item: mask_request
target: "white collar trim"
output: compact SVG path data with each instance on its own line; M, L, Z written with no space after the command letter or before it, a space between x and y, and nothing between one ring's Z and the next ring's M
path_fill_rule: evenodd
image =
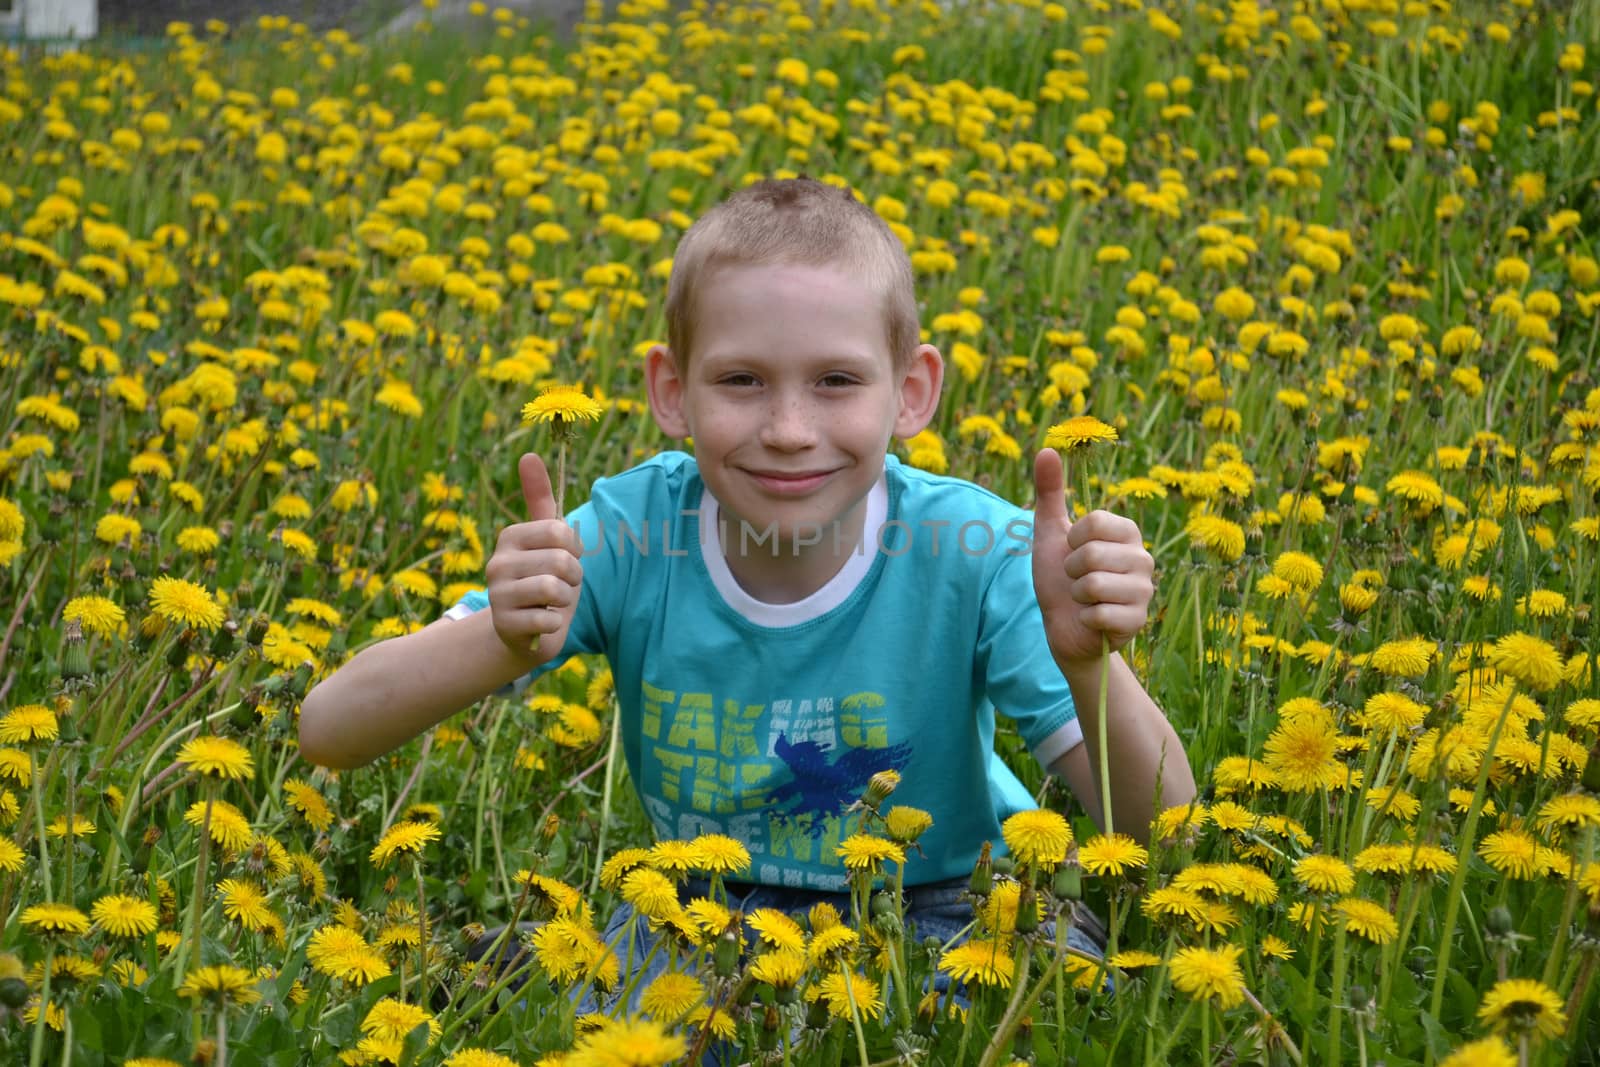
M699 543L702 557L712 584L728 606L752 624L770 628L793 627L820 617L842 604L865 578L871 568L879 535L888 517L888 489L886 472L874 484L866 497L866 512L860 550L850 556L837 574L818 590L800 601L778 604L758 600L743 589L732 574L724 554L720 534L720 507L714 496L702 487Z

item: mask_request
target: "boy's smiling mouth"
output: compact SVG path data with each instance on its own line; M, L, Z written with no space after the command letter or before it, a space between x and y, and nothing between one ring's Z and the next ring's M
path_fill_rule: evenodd
M746 473L759 485L768 491L780 494L800 494L813 490L825 482L835 472L831 470L791 472L747 469Z

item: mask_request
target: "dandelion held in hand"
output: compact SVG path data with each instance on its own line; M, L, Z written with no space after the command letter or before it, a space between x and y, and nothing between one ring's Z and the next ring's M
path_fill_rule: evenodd
M521 418L525 424L543 423L549 425L558 446L556 475L553 488L557 513L565 515L564 500L567 443L573 438L577 422L592 422L598 420L605 410L603 405L585 394L580 387L570 385L555 385L542 390L538 397L524 405ZM539 642L535 641L532 649L537 650Z
M1044 446L1065 451L1069 457L1086 452L1095 445L1114 443L1119 439L1114 427L1091 415L1079 415L1050 427L1045 436ZM1102 632L1100 684L1097 705L1097 735L1099 759L1100 799L1107 835L1114 831L1106 731L1107 700L1110 677L1110 646L1108 637ZM1080 515L1087 514L1088 486L1087 463L1076 465L1083 484L1079 487L1078 510Z

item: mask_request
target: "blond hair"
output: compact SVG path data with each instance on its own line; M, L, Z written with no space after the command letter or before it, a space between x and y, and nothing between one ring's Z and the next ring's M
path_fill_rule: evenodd
M694 347L698 287L719 268L784 264L840 267L878 293L883 307L888 348L897 369L905 368L921 338L910 260L898 238L872 208L856 199L850 191L805 177L763 180L739 190L698 219L679 241L672 263L666 306L668 346L683 367Z

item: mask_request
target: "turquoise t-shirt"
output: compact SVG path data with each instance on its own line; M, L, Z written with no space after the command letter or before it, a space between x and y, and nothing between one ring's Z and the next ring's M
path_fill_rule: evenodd
M578 653L605 654L612 667L621 716L621 744L644 806L660 836L687 839L705 833L725 833L745 842L754 862L746 878L767 884L840 890L846 881L837 843L859 828L857 815L844 816L875 772L894 768L903 778L889 803L925 808L935 821L906 860L907 885L969 874L986 840L1003 852L999 825L1009 814L1036 806L1028 792L993 750L996 707L1014 720L1035 758L1046 766L1083 739L1070 692L1048 648L1030 574L1032 514L967 481L925 473L887 456L884 474L869 495L863 546L828 584L801 602L777 605L755 601L736 583L718 546L745 539L744 551L779 551L766 532L724 518L688 454L671 451L594 485L590 500L569 515L585 547L581 598L562 654L529 679ZM487 594L473 591L445 613L457 618L488 606Z

